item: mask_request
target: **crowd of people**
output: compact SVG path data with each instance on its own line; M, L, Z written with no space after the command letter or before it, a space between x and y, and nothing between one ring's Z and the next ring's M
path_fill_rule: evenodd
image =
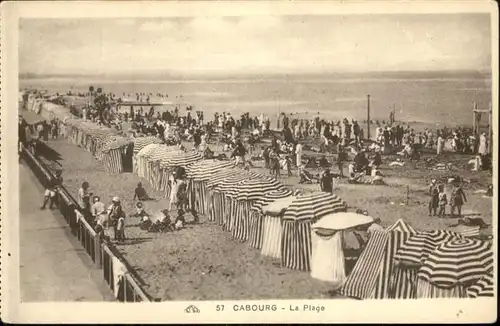
M195 111L189 106L182 115L179 105L170 110L157 111L153 105L147 110L130 105L128 112L114 112L110 109L103 114L94 107L84 107L81 112L83 119L120 130L132 137L157 136L166 144L182 146L183 141L191 142L193 149L202 152L206 158L215 158L215 151L209 147L216 140L224 152L231 152L228 158L225 154L218 155L220 159L234 159L235 165L243 165L247 170L253 166L252 159L262 159L270 174L281 179L283 169L287 176L292 176L295 168L301 183L318 183L321 190L333 193L340 178L346 178L349 184L385 185L384 176L381 171L382 155L397 152L409 160L419 160L423 148L435 148L437 157L443 153L445 141L450 141L452 150L462 153L478 153L482 159L487 156L487 140L484 133L476 140L472 135L472 130L460 127L454 129L442 128L435 131L426 129L422 132L417 132L407 124L396 123L395 112L391 111L389 122L369 121L375 125L375 139L368 140L358 121L346 119L330 121L317 116L311 119L297 117L283 112L278 116L276 129L272 130L270 118L263 114L252 116L246 112L238 118L227 112L215 113L212 121L206 119L202 110ZM145 203L149 198L140 183L135 191L134 200L138 199L137 212L130 216L141 216L141 228L147 230L168 230L185 223L183 215L187 208L183 173L179 171L170 182L171 190L170 207L159 212L155 223L151 222L151 216L145 210ZM429 215L445 216L447 204L451 207L451 213L461 215L461 208L466 199L460 185L453 190L451 197L447 198L443 185L432 184L430 192ZM55 120L37 125L35 134L32 126L21 122L20 141L28 143L34 133L39 139L57 138L64 127L60 120ZM95 204L100 208L100 197L93 197L93 205L84 201L83 194L80 203L99 226L96 212L91 211ZM175 206L179 215L171 222L169 213ZM303 154L307 150L323 154L312 158ZM257 144L261 144L259 154L249 159L248 154L254 154ZM113 225L121 225L118 218L108 216ZM320 140L321 146L317 149L311 144L313 139ZM322 169L320 174L312 173L311 167ZM352 161L348 159L349 151L355 155ZM334 157L334 162L327 160L326 155ZM149 103L145 94L145 107ZM51 203L49 190L47 202ZM349 171L344 172L345 162ZM127 107L127 103L122 103L122 107ZM331 172L334 165L337 171Z

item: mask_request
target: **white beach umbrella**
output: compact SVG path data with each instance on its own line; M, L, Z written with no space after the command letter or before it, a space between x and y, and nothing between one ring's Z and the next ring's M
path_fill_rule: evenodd
M311 227L315 230L323 229L326 230L333 230L337 231L350 229L359 226L369 224L374 222L374 218L363 214L359 214L351 212L338 212L336 213L329 214L321 218L318 222L314 223Z

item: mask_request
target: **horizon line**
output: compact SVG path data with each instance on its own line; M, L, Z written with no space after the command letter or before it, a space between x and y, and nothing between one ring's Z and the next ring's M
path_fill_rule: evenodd
M283 75L339 75L388 74L407 74L411 73L440 74L438 73L447 74L473 73L478 74L492 74L491 68L485 69L438 69L432 70L426 69L404 70L381 70L349 71L345 70L341 71L333 71L329 70L321 71L272 71L268 72L262 71L225 72L221 71L162 71L148 70L125 72L104 72L100 73L80 72L56 73L18 72L19 78L67 77L85 77L120 76L143 75L159 77L176 77L189 75L196 76L208 76L212 77L219 76L239 76L266 75L270 76Z

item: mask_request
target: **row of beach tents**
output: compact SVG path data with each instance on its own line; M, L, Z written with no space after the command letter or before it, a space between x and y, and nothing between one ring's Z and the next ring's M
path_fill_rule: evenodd
M68 118L63 121L69 129L68 140L92 152L106 164L106 160L113 160L109 152L123 153L124 148L132 146L133 171L168 197L170 193L168 180L173 169L180 166L185 168L188 181L188 197L191 210L203 215L230 233L235 240L242 241L259 250L264 255L278 259L284 267L311 272L312 278L333 283L340 295L360 299L438 298L443 297L466 298L488 296L493 296L493 253L491 243L468 237L463 234L444 230L428 231L416 231L402 219L383 231L374 231L350 274L346 276L343 240L355 227L371 223L373 219L364 215L347 212L347 204L334 194L319 192L300 194L294 193L272 177L235 167L232 161L205 160L199 153L184 151L177 147L163 144L155 137L144 137L129 139L117 135L114 130L97 126L74 118ZM121 172L120 168L115 168L111 173Z

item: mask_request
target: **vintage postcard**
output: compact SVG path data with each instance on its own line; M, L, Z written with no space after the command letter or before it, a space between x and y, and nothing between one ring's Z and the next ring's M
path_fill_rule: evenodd
M1 320L12 323L351 323L435 322L468 323L494 322L497 316L498 82L498 11L494 1L346 1L141 1L35 2L2 2L1 41Z

